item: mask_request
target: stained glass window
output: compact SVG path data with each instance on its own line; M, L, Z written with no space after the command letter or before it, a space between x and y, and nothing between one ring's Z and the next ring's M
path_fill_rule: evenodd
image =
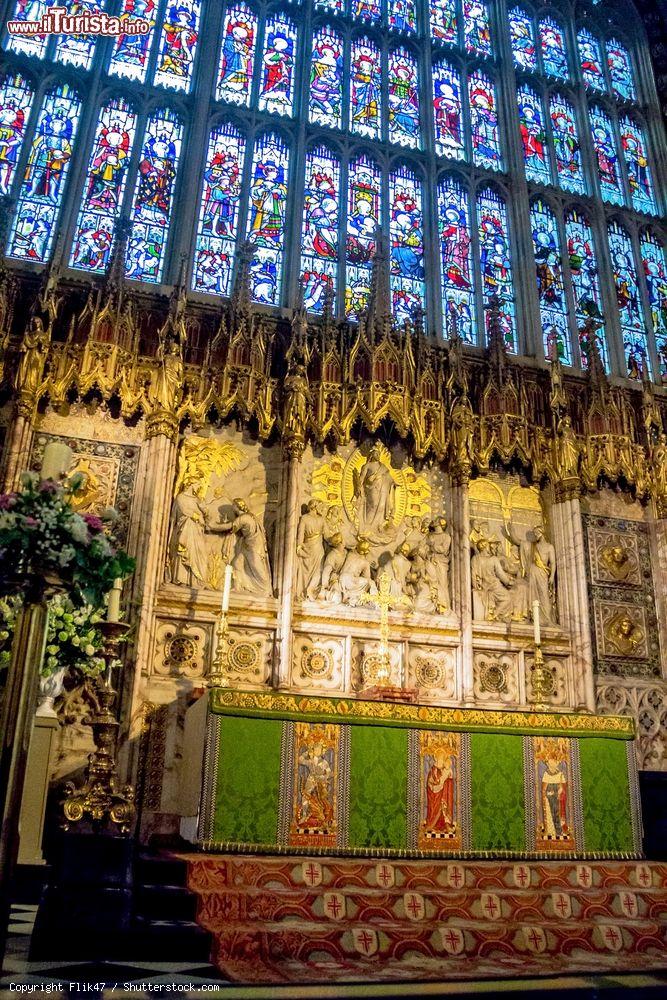
M555 341L558 356L564 364L572 365L572 357L562 263L562 253L556 219L550 207L540 199L532 203L530 215L538 292L545 356L552 357L552 345Z
M582 363L584 367L588 367L588 345L585 339L581 337L581 331L588 318L596 318L601 322L603 311L597 257L592 229L586 218L576 210L571 210L565 217L565 228L568 260L574 293L576 324L579 332ZM602 327L596 333L600 353L607 371L609 367L606 340Z
M661 378L663 382L667 381L667 268L664 248L656 238L650 234L645 234L640 242L643 269L645 277L657 350L660 358Z
M145 80L157 12L157 0L123 0L122 10L120 16L123 22L131 22L138 18L148 21L151 30L145 34L133 33L128 23L126 32L118 36L115 41L109 69L110 73L132 80L141 82Z
M550 100L550 116L559 185L566 190L578 193L585 193L585 181L583 169L582 157L574 108L561 94L553 93Z
M9 194L25 134L26 127L34 96L34 92L26 80L19 73L5 76L0 85L0 196Z
M343 44L341 37L327 26L315 32L313 39L310 75L309 110L310 120L319 124L335 128L341 128L342 118Z
M577 40L582 74L585 84L594 90L601 92L606 90L605 78L602 61L601 49L599 40L586 28L581 28L577 34Z
M307 153L306 162L301 268L303 279L305 309L320 314L323 308L325 293L328 287L335 290L337 285L340 188L340 163L326 147L320 147Z
M246 140L233 125L226 123L213 129L210 135L204 172L202 196L199 215L192 288L197 291L227 296L230 290L235 248L238 231L240 199Z
M91 35L63 35L57 37L54 58L59 62L88 70L90 67L95 47L96 37ZM106 4L91 0L64 0L58 5L66 8L68 14L74 16L85 13L100 11Z
M257 33L257 15L243 3L236 3L227 10L223 25L223 36L215 98L246 107L250 99L253 75L253 65Z
M529 87L524 85L518 91L518 103L520 131L522 142L526 175L531 180L548 185L551 181L542 101L539 95Z
M615 220L608 226L608 235L617 302L621 325L625 355L629 372L634 369L633 361L640 365L649 365L647 341L638 287L636 270L631 240L628 234Z
M374 139L380 137L381 81L380 55L377 47L366 38L353 40L351 48L351 82L350 86L351 128L353 132Z
M608 67L613 91L615 95L624 100L635 100L636 96L632 68L629 54L627 50L621 43L614 39L609 39L606 46Z
M16 52L42 59L45 53L48 40L48 36L42 34L38 35L23 36L14 34L7 37L6 49ZM29 21L40 21L45 12L51 7L55 5L48 0L17 0L11 20L24 22Z
M435 132L435 147L438 154L460 160L465 158L465 152L462 115L460 74L450 64L443 62L433 66L433 86L434 90L433 101Z
M353 17L370 23L374 23L380 20L381 12L381 8L379 0L350 0L351 6L351 13Z
M54 233L79 121L81 104L78 94L66 83L47 93L39 114L15 211L14 221L9 242L8 256L35 261L47 261L52 248Z
M416 61L403 47L389 53L388 95L389 113L389 141L409 147L418 148L420 144L419 103Z
M295 28L291 21L280 12L266 19L259 99L258 103L259 109L283 115L291 115L293 108L294 82L294 65L297 37Z
M489 13L488 5L486 0L463 0L463 18L465 43L466 51L483 56L490 55L492 50Z
M374 162L364 155L349 165L346 253L347 268L346 273L345 307L348 318L357 319L367 303L369 292L372 260L376 247L376 233L381 217L381 172Z
M413 319L419 309L423 310L425 301L423 220L421 186L414 173L404 166L389 175L390 210L390 274L392 305L392 312L397 322Z
M510 351L516 351L515 329L515 314L511 256L507 215L505 203L493 188L487 187L477 195L477 221L479 237L482 290L488 333L488 307L491 299L496 295L500 301L500 316L505 342Z
M388 20L390 29L405 33L414 33L416 30L416 13L414 0L388 0Z
M275 305L280 301L285 240L285 218L287 195L289 153L283 141L275 134L266 134L257 139L254 150L250 188L248 227L248 239L254 244L255 253L251 268L251 290L253 298L260 303Z
M472 249L468 193L460 181L451 177L444 177L438 186L438 227L441 267L441 286L444 332L447 337L452 331L451 317L456 315L458 335L467 343L476 343L475 300L473 277Z
M611 121L604 111L593 106L589 112L592 137L594 149L596 155L601 192L603 199L617 205L622 205L624 201L621 185L617 150Z
M565 42L562 28L552 17L548 16L540 20L539 27L540 47L544 72L548 75L562 79L567 79L569 74Z
M458 35L457 5L455 0L429 0L429 18L431 35L434 40L447 44L456 44Z
M532 20L525 11L518 7L512 9L509 13L509 27L512 50L515 63L518 67L527 70L535 70L537 66L536 54Z
M133 110L123 99L115 98L101 109L89 162L82 200L77 222L70 261L72 267L97 272L105 271L111 252L115 223L120 213L136 126L136 116Z
M622 146L627 172L632 204L637 211L649 213L654 213L656 209L653 193L653 187L644 136L639 126L629 116L622 117L619 122Z
M131 225L126 261L126 277L145 282L159 282L162 272L176 172L182 144L183 127L178 117L168 108L155 113L148 121L141 154L130 219Z
M468 83L473 156L476 165L498 170L502 164L500 149L499 128L494 85L490 78L478 69L470 75Z
M178 90L189 91L192 79L192 75L199 33L199 25L201 4L200 0L168 0L161 32L158 59L154 80L155 84Z
M315 7L324 10L330 11L335 13L342 14L345 12L345 0L315 0Z

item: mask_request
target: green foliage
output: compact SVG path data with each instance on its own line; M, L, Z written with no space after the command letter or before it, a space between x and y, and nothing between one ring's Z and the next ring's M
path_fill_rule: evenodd
M103 637L97 625L103 620L103 613L89 605L76 606L66 596L58 595L50 601L45 654L41 669L43 676L55 673L63 668L93 677L104 671L105 663L101 656ZM20 595L0 599L0 670L8 666L16 618L21 605Z

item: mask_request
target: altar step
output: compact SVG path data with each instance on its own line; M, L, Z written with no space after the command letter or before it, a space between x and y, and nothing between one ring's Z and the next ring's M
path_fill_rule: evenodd
M439 980L667 969L667 865L629 862L433 862L201 855L188 857L188 887L199 896L197 920L213 937L213 960L222 974L236 981L257 983Z

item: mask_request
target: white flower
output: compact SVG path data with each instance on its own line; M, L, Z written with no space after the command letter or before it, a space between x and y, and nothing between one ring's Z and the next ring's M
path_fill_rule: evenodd
M81 543L84 543L88 541L88 528L83 518L79 514L74 514L70 521L70 533L74 541Z
M93 656L95 652L95 648L93 645L89 644L85 647L84 651L87 656L91 657Z
M58 562L61 567L65 567L71 562L75 555L75 549L71 546L63 546L58 556Z

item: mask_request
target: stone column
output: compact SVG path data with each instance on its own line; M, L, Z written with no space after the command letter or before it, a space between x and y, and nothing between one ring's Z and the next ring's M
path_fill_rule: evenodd
M303 442L297 439L290 439L284 443L284 462L281 483L280 516L274 552L279 605L276 645L276 656L274 660L273 685L276 689L288 686L292 651L292 617L293 609L297 531L299 518L300 482L302 467Z
M662 497L654 503L649 524L649 539L657 619L662 652L663 677L667 676L667 670L665 666L667 649L667 504Z
M576 708L595 712L595 691L593 658L586 572L586 560L579 494L579 479L572 482L565 481L555 484L555 500L551 509L553 543L556 551L558 607L560 623L569 632L572 646L573 678Z
M33 431L32 421L34 413L34 404L18 400L13 419L8 428L3 457L1 483L3 492L10 492L18 487L20 474L28 469L29 457L32 443Z
M452 481L452 573L453 593L457 598L455 607L458 612L461 637L461 656L460 689L462 700L468 704L474 702L473 685L473 641L472 618L472 593L470 551L470 515L468 485L468 477L464 474L459 474Z

